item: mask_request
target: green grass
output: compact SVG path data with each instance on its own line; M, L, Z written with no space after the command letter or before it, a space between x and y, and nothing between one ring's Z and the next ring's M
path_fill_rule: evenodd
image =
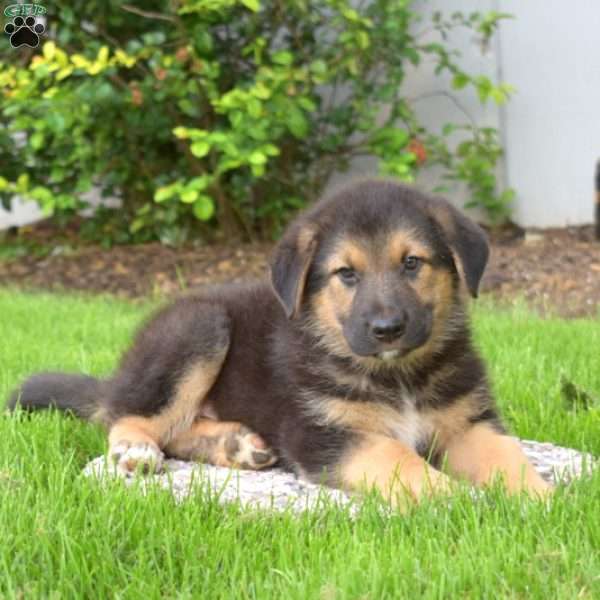
M104 435L96 427L54 413L0 417L0 598L277 598L286 599L399 598L600 598L600 473L558 491L549 507L521 499L507 499L497 490L475 503L465 492L449 504L438 500L417 508L408 515L384 516L373 499L353 521L344 511L331 507L300 517L245 512L237 506L222 507L201 492L178 506L165 491L152 490L148 498L115 482L105 490L80 475L84 463L105 450ZM600 396L600 321L540 320L520 308L500 313L484 303L474 310L477 340L488 362L498 399L513 430L521 436L558 442L600 454L600 411L567 411L560 395L560 374ZM4 398L21 377L40 369L80 370L101 375L110 372L134 329L150 308L116 301L0 291L0 397Z

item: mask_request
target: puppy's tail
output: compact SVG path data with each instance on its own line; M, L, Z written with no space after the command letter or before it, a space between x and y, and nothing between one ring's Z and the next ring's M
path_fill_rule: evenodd
M66 411L70 411L79 417L88 420L98 420L100 416L100 406L102 395L103 382L90 376L75 374L53 373L39 373L28 378L21 386L13 392L7 404L7 409L14 410L17 405L27 410L37 410L51 408L55 408Z

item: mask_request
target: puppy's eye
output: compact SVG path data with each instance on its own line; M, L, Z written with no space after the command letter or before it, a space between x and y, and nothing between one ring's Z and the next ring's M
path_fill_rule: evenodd
M353 270L355 269L349 268L345 267L338 269L335 273L345 285L349 287L353 286L357 284L359 279L358 274Z
M407 256L404 260L404 266L406 271L414 271L419 267L421 263L421 259L418 257L414 256L410 255L412 256Z

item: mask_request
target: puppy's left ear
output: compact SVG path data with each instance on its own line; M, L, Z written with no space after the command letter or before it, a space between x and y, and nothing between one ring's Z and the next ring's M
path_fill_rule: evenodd
M275 250L271 263L271 282L278 298L284 308L287 317L291 319L298 315L302 302L307 276L315 254L317 246L316 231L311 226L304 223L299 223L291 226L280 241Z
M487 236L484 230L445 200L434 198L429 201L429 213L441 227L445 234L450 247L458 270L472 296L477 297L479 284L483 275L489 256L489 245Z

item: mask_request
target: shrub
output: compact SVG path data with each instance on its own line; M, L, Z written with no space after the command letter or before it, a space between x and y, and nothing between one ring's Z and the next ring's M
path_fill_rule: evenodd
M454 88L472 87L483 101L505 102L510 87L461 70L458 56L444 43L425 42L415 31L419 19L408 1L373 0L358 11L350 0L156 0L139 7L111 0L102 2L53 2L41 50L26 52L5 46L0 57L1 114L0 145L0 194L6 206L14 193L36 200L48 214L66 218L86 206L85 193L97 186L104 197L117 196L123 202L120 210L101 209L87 225L94 235L113 241L141 241L156 239L176 244L190 234L256 237L273 237L293 211L315 198L333 172L346 168L353 156L378 156L380 171L410 181L418 169L431 164L444 164L449 178L464 181L471 190L472 204L484 207L495 220L506 216L509 193L498 194L494 170L501 152L495 130L468 125L458 146L448 143L453 131L465 124L448 124L441 133L425 131L402 87L407 69L428 58L435 62L437 73L451 73ZM451 27L469 27L487 42L504 14L454 14L449 20L436 13L430 25L445 37Z

